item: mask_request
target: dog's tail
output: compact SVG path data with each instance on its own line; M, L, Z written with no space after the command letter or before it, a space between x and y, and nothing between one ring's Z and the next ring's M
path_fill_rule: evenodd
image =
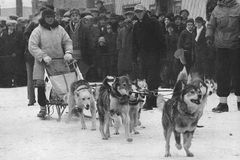
M180 73L179 72L177 79L177 83L178 81L182 81L186 83L187 83L188 79L188 75L185 65Z

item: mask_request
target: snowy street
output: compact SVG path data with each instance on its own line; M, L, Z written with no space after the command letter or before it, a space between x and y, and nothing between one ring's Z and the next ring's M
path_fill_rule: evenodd
M215 94L209 97L207 105L205 108L203 116L198 125L203 125L203 128L197 128L190 150L194 153L194 158L186 158L184 150L177 150L175 146L175 141L172 135L171 140L171 149L172 157L168 158L164 158L165 144L161 122L161 111L155 109L152 111L143 111L141 117L142 124L147 128L138 128L140 135L132 135L134 141L130 144L125 140L123 126L120 130L120 135L111 135L110 140L102 140L99 130L91 131L91 122L87 119L87 130L81 130L81 125L79 120L72 120L69 124L65 123L66 113L63 114L63 118L61 122L56 121L57 116L56 112L52 115L53 119L43 121L36 117L40 107L38 105L27 107L27 91L26 87L19 87L21 88L0 89L0 160L90 160L148 160L171 159L213 160L235 160L240 159L240 113L237 109L236 97L232 94L229 98L229 102L230 112L217 114L210 111L218 104L218 100ZM96 125L99 126L99 121ZM110 132L113 133L113 128Z

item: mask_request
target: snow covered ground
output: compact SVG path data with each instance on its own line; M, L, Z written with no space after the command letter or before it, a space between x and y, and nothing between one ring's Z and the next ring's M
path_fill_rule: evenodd
M133 142L129 143L125 140L122 127L118 136L114 135L107 141L101 139L100 131L90 131L91 121L87 121L88 130L81 130L80 121L75 120L68 124L64 122L66 115L65 113L61 122L56 122L57 114L53 114L53 119L43 121L38 119L36 115L40 109L37 105L29 107L27 105L26 87L20 88L0 89L0 160L42 160L46 159L51 160L128 160L148 160L171 159L176 159L183 160L187 159L198 160L234 160L240 159L240 113L237 109L236 98L232 94L229 99L230 112L218 114L211 112L211 108L217 106L217 95L210 96L202 118L198 124L205 126L196 130L192 144L191 149L195 156L192 158L186 158L184 150L176 150L173 135L171 141L171 148L172 158L164 158L164 145L165 145L161 123L161 112L157 109L150 111L142 111L142 122L146 129L139 128L140 135L133 135Z

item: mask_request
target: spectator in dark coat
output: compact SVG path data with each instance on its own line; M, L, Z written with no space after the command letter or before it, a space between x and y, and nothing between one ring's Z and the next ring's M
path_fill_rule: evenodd
M186 27L186 23L188 19L189 15L189 11L185 9L184 9L180 11L180 15L182 18L182 22L185 27Z
M131 78L133 78L131 74L132 72L132 34L133 24L131 20L132 19L126 19L123 26L120 28L118 33L117 40L118 58L118 75L130 75Z
M0 87L4 87L3 82L4 78L2 77L4 77L3 66L2 67L4 59L3 56L5 55L4 50L4 41L2 37L4 31L6 27L4 24L0 23Z
M137 19L138 19L133 28L133 54L132 58L134 64L140 63L140 68L141 73L139 78L144 79L146 79L147 82L150 90L153 90L158 89L160 80L160 67L159 63L161 56L161 52L162 48L160 48L164 46L164 37L159 26L158 20L150 18L146 13L146 10L144 6L140 5L136 5L134 9ZM146 103L144 107L146 109L152 109L152 107L156 107L156 97L152 96L148 96L147 99Z
M100 31L98 25L98 20L97 18L93 18L90 22L88 30L88 43L89 47L88 52L89 54L92 58L92 66L86 76L86 79L89 81L96 81L98 80L97 75L97 65L96 56L98 43L98 39L100 36Z
M5 30L2 34L2 43L3 41L2 47L4 51L1 57L5 59L2 62L2 71L4 76L3 85L3 86L7 87L11 87L18 86L20 81L19 80L19 75L22 71L23 73L24 66L24 62L23 60L21 65L20 57L23 57L23 50L24 46L22 34L16 31L16 26L17 22L14 20L8 20L6 24L7 24L7 30Z
M186 63L185 65L186 67L187 72L189 73L190 70L194 64L195 58L194 47L195 49L195 40L194 25L194 21L193 19L189 19L186 23L186 29L182 31L178 40L178 44L177 47L179 49L183 49L184 51L184 56Z
M158 16L158 20L161 28L164 28L165 25L164 24L165 14L164 13L160 13Z
M97 79L98 81L102 81L103 80L106 75L107 77L107 67L108 67L106 63L110 63L111 62L106 62L106 61L108 54L108 48L105 37L101 36L102 37L99 37L97 46L96 51L96 56L94 57L95 61L94 63L95 63L97 71Z
M182 22L182 17L180 15L176 15L174 18L174 19L175 28L174 28L176 35L177 33L178 37L185 28Z
M69 23L66 27L65 29L68 34L70 37L73 43L73 58L77 60L78 65L85 79L90 66L92 63L92 58L89 54L88 49L89 48L88 43L88 28L82 23L81 22L80 17L80 13L78 9L73 9L70 11L70 15L71 19Z
M113 32L112 27L110 23L109 22L106 26L107 30L107 32L105 36L106 42L106 43L108 47L107 55L105 60L106 70L106 74L109 75L116 76L117 74L117 51L116 47L117 39L117 34Z
M166 46L166 58L164 62L164 64L161 71L162 87L166 87L169 88L173 87L176 81L178 73L179 73L182 67L180 61L174 57L174 54L177 49L177 45L178 37L177 33L175 33L174 28L175 27L174 23L170 22L166 27L168 32L165 36Z
M103 14L102 13L106 14L107 13L107 9L104 7L103 2L104 1L98 0L96 3L98 11L99 11L99 14Z
M194 70L195 70L199 73L204 77L206 77L210 78L210 74L209 72L212 67L213 69L214 63L214 61L209 62L209 49L207 45L206 40L205 33L206 35L206 29L205 22L202 17L197 17L195 20L196 29L195 30L196 35L195 40L196 41L195 52L196 57L195 58Z

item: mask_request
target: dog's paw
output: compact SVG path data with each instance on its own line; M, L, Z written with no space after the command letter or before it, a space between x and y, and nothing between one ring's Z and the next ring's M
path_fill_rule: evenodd
M182 145L181 144L177 144L177 142L175 145L178 150L181 150L182 149Z
M171 157L171 154L169 153L167 153L163 156L167 157Z
M194 157L194 154L190 152L188 152L187 155L187 157Z
M131 138L127 138L128 143L129 142L132 142L134 140Z
M140 134L140 132L136 131L135 130L134 134Z

